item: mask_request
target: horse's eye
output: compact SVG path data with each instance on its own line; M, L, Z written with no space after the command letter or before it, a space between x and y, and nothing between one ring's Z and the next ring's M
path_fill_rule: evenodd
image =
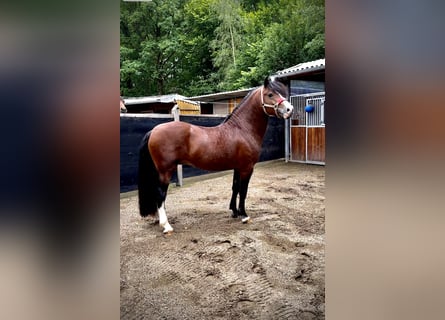
M272 92L271 94L270 92L268 95L269 98L272 98L273 96Z

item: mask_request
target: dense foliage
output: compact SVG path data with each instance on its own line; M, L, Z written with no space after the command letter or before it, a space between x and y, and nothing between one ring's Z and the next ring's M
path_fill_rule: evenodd
M121 2L120 33L121 37L120 56L121 96L140 96L176 93L188 96L252 87L260 84L266 75L302 62L323 58L325 49L324 18L324 0L271 0L267 1L227 0L154 0L150 2Z

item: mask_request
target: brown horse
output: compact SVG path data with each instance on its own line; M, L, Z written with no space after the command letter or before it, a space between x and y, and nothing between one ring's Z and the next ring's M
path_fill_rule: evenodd
M171 233L173 229L168 222L165 210L165 201L170 180L178 164L186 164L206 170L215 171L234 169L232 195L229 208L233 211L232 218L240 217L243 224L249 220L245 210L245 202L249 182L255 165L259 158L263 138L266 131L269 116L274 116L285 119L292 115L293 107L285 98L287 91L283 84L268 77L262 86L250 92L237 108L220 125L213 127L201 127L182 122L170 122L158 125L145 135L140 148L138 181L139 197L139 206L141 216L153 215L157 212L159 216L159 223L165 233ZM237 209L237 199L239 193L239 206Z

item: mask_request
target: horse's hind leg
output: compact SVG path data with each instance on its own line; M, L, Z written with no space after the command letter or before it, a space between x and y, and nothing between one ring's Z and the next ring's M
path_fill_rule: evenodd
M232 195L229 209L233 211L232 216L233 218L237 218L239 214L237 207L237 197L239 193L240 189L240 176L239 171L235 170L234 171L232 189Z
M163 233L166 234L173 232L173 229L169 223L166 215L165 206L165 202L163 202L160 208L158 208L159 221L159 225L163 228Z
M169 234L174 231L173 230L173 229L169 223L168 220L166 213L165 206L165 200L167 195L168 185L169 184L165 184L160 187L161 189L161 195L162 195L160 207L158 208L159 224L163 229L163 233L165 234Z

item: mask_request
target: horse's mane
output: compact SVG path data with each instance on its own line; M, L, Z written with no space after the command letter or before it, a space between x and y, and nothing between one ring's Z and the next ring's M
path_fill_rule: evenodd
M273 91L277 92L283 96L283 97L288 98L288 90L286 85L279 81L274 79L275 78L269 78L269 80L267 83L267 88L268 88ZM243 106L245 102L258 87L250 91L243 99L238 106L236 106L232 112L227 116L223 122L224 123L228 121L235 112Z
M242 100L239 105L238 105L233 109L232 113L228 114L223 123L227 122L235 112L243 106L245 102L252 94L257 88L256 88L252 90L242 99Z

